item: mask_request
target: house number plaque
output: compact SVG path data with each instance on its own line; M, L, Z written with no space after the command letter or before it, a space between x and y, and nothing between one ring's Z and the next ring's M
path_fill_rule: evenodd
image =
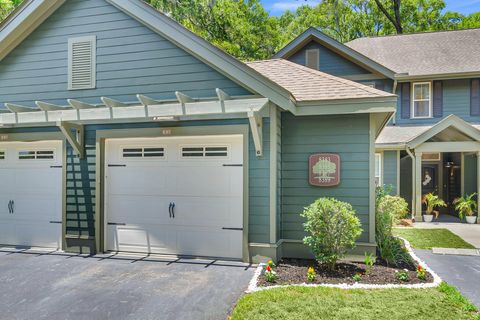
M337 186L340 182L340 157L338 154L322 153L314 154L309 157L309 181L310 185L317 186Z

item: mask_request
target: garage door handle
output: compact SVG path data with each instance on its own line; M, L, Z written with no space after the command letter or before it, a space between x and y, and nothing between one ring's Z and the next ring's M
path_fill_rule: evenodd
M10 214L12 214L13 213L12 208L12 200L9 200L8 205L8 209Z
M236 228L226 227L222 227L222 230L230 230L239 231L243 231L243 228Z
M170 201L169 206L169 210L168 208L169 212L169 218L172 218L172 204Z
M49 221L49 223L54 224L62 224L62 221Z
M126 165L124 164L108 164L108 167L126 167Z
M173 201L171 209L172 208L171 210L172 212L172 218L175 218L175 214L174 207L175 209L175 204Z
M127 224L125 223L120 223L108 222L107 225L115 225L124 226Z

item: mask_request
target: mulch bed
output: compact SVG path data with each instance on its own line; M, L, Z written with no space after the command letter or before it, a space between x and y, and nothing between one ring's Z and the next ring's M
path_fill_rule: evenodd
M334 272L325 267L317 264L314 260L300 259L282 259L273 270L277 273L277 279L273 284L266 281L262 271L257 284L259 286L287 285L307 283L318 284L353 284L357 282L352 278L356 273L361 273L361 279L358 283L363 284L408 284L429 283L433 282L433 276L427 272L426 280L422 281L416 277L416 265L404 265L397 267L389 267L385 262L378 260L369 273L366 273L366 267L365 263L344 261L338 263ZM408 269L409 281L402 281L397 279L395 275L396 271L404 271L404 269ZM312 282L307 281L307 271L309 267L313 267L317 275L316 280Z

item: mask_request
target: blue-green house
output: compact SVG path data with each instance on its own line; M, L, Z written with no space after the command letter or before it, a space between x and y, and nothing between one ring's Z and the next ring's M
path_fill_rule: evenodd
M375 141L395 111L397 102L395 94L330 74L319 72L284 59L244 63L226 54L140 0L26 0L0 25L0 103L6 107L0 110L0 175L2 180L0 205L0 244L17 246L38 246L85 253L115 251L220 257L248 260L257 257L302 257L310 254L301 242L304 235L300 214L305 206L322 196L335 197L353 204L362 223L363 232L356 249L361 252L375 250L374 192L375 188ZM322 178L309 175L309 158L313 155L339 158L337 169ZM322 185L334 178L335 185Z
M447 202L448 207L441 210L440 219L456 222L456 215L452 202L459 196L476 192L480 186L478 171L480 151L480 62L478 58L480 29L463 30L360 38L344 44L340 43L311 27L277 53L276 57L284 59L388 92L395 93L398 97L396 113L375 141L375 173L376 184L387 186L408 201L414 218L422 220L422 195L433 191Z

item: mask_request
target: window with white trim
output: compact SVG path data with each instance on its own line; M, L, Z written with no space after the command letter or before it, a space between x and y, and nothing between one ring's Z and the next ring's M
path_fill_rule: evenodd
M228 157L228 146L186 146L181 148L183 158L209 158Z
M319 56L320 54L319 49L309 49L305 51L305 63L307 67L317 70L319 70L319 61L320 57Z
M376 153L375 156L375 184L378 188L379 187L382 185L382 157L380 153Z
M412 118L428 118L432 117L432 113L431 84L430 82L422 82L418 83L412 83Z
M68 90L92 89L96 87L96 36L88 36L72 38L68 39Z
M18 159L21 160L49 160L54 159L54 151L52 150L20 150L18 153Z
M165 149L162 147L126 147L122 149L122 157L125 158L163 158L165 155Z

